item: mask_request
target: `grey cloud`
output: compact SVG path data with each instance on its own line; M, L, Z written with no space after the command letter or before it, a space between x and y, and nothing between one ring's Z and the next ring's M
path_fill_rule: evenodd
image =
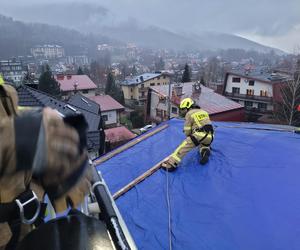
M58 5L62 3L70 3L77 2L77 8L79 4L86 5L85 8L81 7L76 9L82 9L79 13L75 11L76 4L72 4L74 10L68 8L61 10L61 14L54 18L47 13L43 14L36 11L30 15L30 19L45 19L45 16L58 24L77 25L87 24L100 25L116 25L132 18L138 20L140 24L154 25L174 31L197 33L204 30L217 31L227 33L242 33L251 32L259 35L272 36L277 36L286 34L296 25L300 23L300 0L190 0L109 0L92 0L88 1L80 0L55 0ZM44 4L48 6L55 1L45 0L27 0L25 5L29 6L33 3ZM27 11L19 8L18 16L25 18ZM22 0L16 0L14 3L21 4ZM12 9L16 13L17 7Z

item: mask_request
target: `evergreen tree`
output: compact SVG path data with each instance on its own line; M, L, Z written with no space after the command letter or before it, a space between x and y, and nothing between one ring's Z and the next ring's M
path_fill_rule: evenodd
M206 86L206 84L203 76L201 76L200 80L200 84L203 84L201 85Z
M39 79L39 84L38 89L53 96L57 98L60 98L61 96L60 86L59 84L54 78L50 69L49 65L45 65L42 69L42 73Z
M89 68L85 65L83 69L83 74L89 76L90 78L90 72Z
M190 69L188 65L189 64L186 64L184 70L184 72L182 76L182 80L183 84L185 82L190 82L191 80L190 73Z
M113 75L110 71L107 77L107 82L105 88L105 94L112 95L114 91L116 88L115 80Z
M82 69L80 68L82 67L79 67L77 73L77 75L84 75L84 73Z
M138 72L135 66L136 65L134 65L131 72L132 75L135 76L139 73Z
M122 91L120 87L116 84L113 74L110 72L109 71L107 78L107 82L105 88L105 94L109 95L119 102L119 103L124 104L124 96Z
M165 66L165 64L162 58L163 57L159 57L155 62L155 71L159 71L164 70Z

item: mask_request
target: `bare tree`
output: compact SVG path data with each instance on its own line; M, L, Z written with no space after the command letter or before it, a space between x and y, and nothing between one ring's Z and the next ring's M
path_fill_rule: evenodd
M280 87L281 101L281 102L277 104L276 114L275 114L278 118L286 123L286 124L296 126L300 126L300 113L297 109L297 108L300 103L300 60L298 60L297 65L296 71L295 71L293 79L289 80L284 84Z

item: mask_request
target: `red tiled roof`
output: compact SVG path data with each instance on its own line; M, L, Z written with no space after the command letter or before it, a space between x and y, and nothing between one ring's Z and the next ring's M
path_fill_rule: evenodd
M110 141L112 143L124 141L127 141L137 136L126 128L127 127L121 126L121 127L112 128L108 129L105 129L106 140Z
M110 96L108 95L99 95L97 96L88 96L89 99L95 102L100 105L100 108L103 113L103 111L118 110L123 110L126 108L123 106L118 102Z
M96 89L97 87L95 83L86 75L65 75L67 76L61 75L55 75L56 82L57 81L58 81L60 85L60 89L63 91L72 91L75 89L74 86L77 85L77 90L83 90L92 89Z

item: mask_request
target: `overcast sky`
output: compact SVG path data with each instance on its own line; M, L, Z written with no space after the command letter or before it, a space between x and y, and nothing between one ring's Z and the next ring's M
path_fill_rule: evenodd
M105 8L106 12L101 11L102 21L112 24L117 24L132 18L136 19L143 25L155 25L172 31L179 32L196 33L200 31L215 31L240 35L255 41L291 52L300 52L300 0L86 0L29 0L25 1L21 0L10 1L4 0L0 0L1 6L0 13L5 14L17 15L9 5L15 5L14 7L19 8L18 15L23 17L27 14L20 15L20 10L21 6L31 6L32 3L47 4L56 2L60 3L64 2L91 3L99 5ZM34 14L30 13L30 21L34 20ZM68 16L68 9L64 11Z

